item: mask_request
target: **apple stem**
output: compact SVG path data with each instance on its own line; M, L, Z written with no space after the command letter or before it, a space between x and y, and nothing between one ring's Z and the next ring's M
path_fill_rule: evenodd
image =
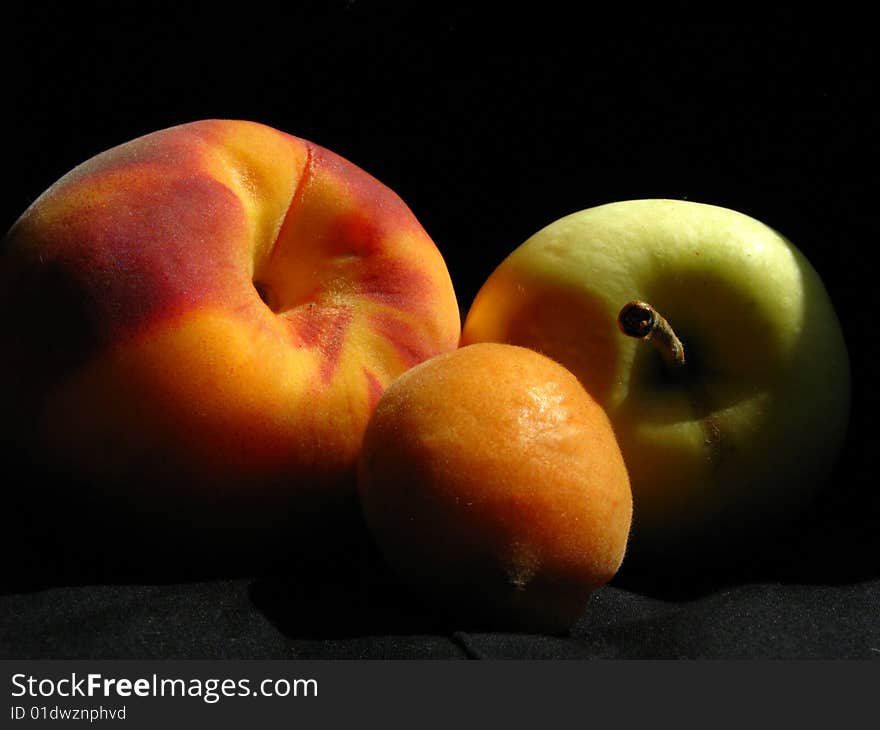
M620 311L618 318L618 324L622 332L628 336L644 340L649 340L659 351L669 369L674 372L682 369L685 364L685 354L683 344L677 336L669 323L654 307L647 303L639 300L633 300L625 305Z

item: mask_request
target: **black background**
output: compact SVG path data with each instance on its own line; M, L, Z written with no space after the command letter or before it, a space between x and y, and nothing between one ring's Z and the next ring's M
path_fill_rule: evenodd
M848 341L855 389L849 441L835 478L796 531L772 547L744 573L704 575L687 584L627 583L624 576L596 597L594 610L568 639L484 634L479 650L414 604L382 571L352 591L322 583L308 588L290 578L249 582L58 588L8 582L1 606L16 637L3 652L12 656L447 656L880 656L876 606L880 507L873 468L877 297L873 253L878 243L876 57L869 19L842 6L819 10L765 8L759 13L721 15L664 3L649 10L541 2L513 6L443 3L353 2L265 4L95 3L5 5L0 60L4 153L0 224L5 230L42 190L76 164L115 144L167 126L209 117L257 120L325 146L363 167L403 196L445 255L464 315L477 289L503 257L539 228L570 212L618 199L665 196L718 204L750 214L786 234L805 252L827 284ZM153 642L142 639L153 619L167 627Z

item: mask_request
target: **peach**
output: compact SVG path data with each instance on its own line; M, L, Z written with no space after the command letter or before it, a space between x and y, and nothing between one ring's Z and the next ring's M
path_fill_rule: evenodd
M0 254L0 391L4 436L30 455L99 490L100 499L116 498L153 520L176 516L186 529L260 528L291 517L301 529L334 521L341 504L355 508L355 467L365 426L386 385L414 364L457 346L461 317L450 277L440 252L406 204L390 189L353 164L315 144L253 122L208 119L155 132L102 153L69 172L39 197L10 229ZM234 531L221 539L236 542Z
M591 592L614 577L623 560L632 518L632 498L627 471L607 415L568 369L538 352L514 345L479 343L437 356L407 371L385 391L367 428L359 468L358 490L367 523L381 554L402 580L444 612L473 626L565 633L584 612Z

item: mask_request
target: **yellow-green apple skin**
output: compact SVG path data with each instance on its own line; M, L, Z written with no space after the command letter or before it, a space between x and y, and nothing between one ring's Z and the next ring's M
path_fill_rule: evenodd
M450 276L438 248L400 197L360 168L321 146L257 123L233 120L203 120L155 132L102 153L72 170L40 196L9 230L0 253L0 392L4 436L33 456L92 486L161 515L179 510L194 522L236 528L302 513L319 522L342 502L354 501L355 466L365 425L385 387L413 364L458 346L460 315Z
M535 233L496 268L477 294L464 322L462 344L493 340L526 346L546 354L570 368L609 414L630 474L635 507L630 547L634 554L703 544L737 549L738 541L765 532L806 505L825 482L841 449L848 421L850 390L848 354L836 314L820 277L800 251L778 232L749 216L723 207L687 201L655 199L614 202L567 215ZM617 321L621 308L633 299L650 303L669 323L684 345L685 367L673 374L652 343L623 335Z

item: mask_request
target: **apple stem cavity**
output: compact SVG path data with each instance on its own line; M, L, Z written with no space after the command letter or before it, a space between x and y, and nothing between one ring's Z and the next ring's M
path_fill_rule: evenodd
M652 305L640 300L633 300L624 305L618 316L618 324L622 332L628 336L639 339L649 341L657 348L670 372L679 372L686 364L684 348L682 343L669 323Z

